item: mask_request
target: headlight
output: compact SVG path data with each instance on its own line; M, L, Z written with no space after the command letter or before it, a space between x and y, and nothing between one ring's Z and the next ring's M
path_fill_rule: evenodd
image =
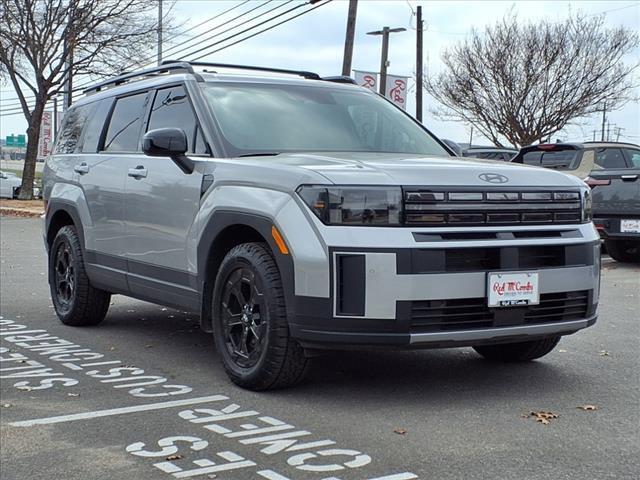
M400 225L401 221L402 199L401 187L344 186L303 186L298 188L297 193L319 219L327 225L370 225L391 226Z
M586 223L592 221L592 193L590 189L583 189L581 197L582 199L582 219L583 223Z

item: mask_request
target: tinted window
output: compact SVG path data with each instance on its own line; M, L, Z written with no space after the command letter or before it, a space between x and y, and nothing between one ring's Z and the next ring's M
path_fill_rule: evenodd
M524 164L540 166L551 168L572 169L576 167L578 152L577 150L562 150L560 151L531 151L524 154L523 159Z
M147 97L147 93L143 93L117 99L107 133L103 150L115 152L133 152L138 150L138 147L143 115Z
M98 145L103 129L104 123L108 115L112 103L112 99L103 99L97 103L86 126L83 138L81 151L84 153L95 153L98 149Z
M640 150L632 149L626 149L626 152L634 168L640 168Z
M55 150L56 154L64 154L73 153L79 150L83 128L89 115L95 106L94 104L72 107L67 113L61 128L61 132L57 140Z
M196 118L191 106L184 87L180 86L162 89L157 91L151 112L147 131L162 128L174 127L183 129L188 139L188 152L205 153L206 149L203 149L202 141L196 144L196 129L197 125ZM194 144L199 146L194 148Z
M207 99L212 107L227 146L233 155L262 152L311 151L348 151L409 153L450 156L448 152L428 133L401 111L382 98L355 88L343 89L326 87L294 85L280 85L226 84L214 83L202 87Z
M626 163L622 154L621 150L617 148L602 148L596 150L596 154L595 163L605 169L626 168Z

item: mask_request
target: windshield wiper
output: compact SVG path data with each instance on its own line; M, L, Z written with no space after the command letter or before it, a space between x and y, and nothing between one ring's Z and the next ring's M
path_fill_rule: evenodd
M239 155L238 158L243 157L262 156L276 156L280 154L280 152L257 152L255 153L250 153Z

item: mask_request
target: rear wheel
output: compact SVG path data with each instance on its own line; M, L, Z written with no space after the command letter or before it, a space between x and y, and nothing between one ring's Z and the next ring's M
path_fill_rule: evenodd
M110 293L93 287L90 283L85 270L80 240L74 226L69 225L61 228L56 235L49 253L49 281L51 294L55 310L62 323L73 326L84 326L95 325L101 322L105 317L110 304Z
M615 260L619 262L628 263L640 262L640 241L613 239L606 239L604 242L608 254Z
M309 362L302 347L290 337L289 332L281 277L273 256L267 246L261 243L246 243L234 247L225 257L220 267L214 291L212 308L214 340L225 370L232 381L241 387L253 390L266 390L292 386L303 378Z
M532 341L516 343L477 346L473 347L475 351L485 358L491 360L506 362L521 362L533 360L544 356L553 350L560 340L561 336L554 336Z

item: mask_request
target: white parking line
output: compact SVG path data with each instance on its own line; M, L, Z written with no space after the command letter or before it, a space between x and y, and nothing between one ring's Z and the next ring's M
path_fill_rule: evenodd
M73 414L14 422L10 423L11 426L22 427L28 427L38 425L44 425L110 416L154 410L170 408L181 406L211 402L224 400L228 400L228 397L221 395L214 395L212 396L200 397L189 399L185 399L163 402L126 407Z

